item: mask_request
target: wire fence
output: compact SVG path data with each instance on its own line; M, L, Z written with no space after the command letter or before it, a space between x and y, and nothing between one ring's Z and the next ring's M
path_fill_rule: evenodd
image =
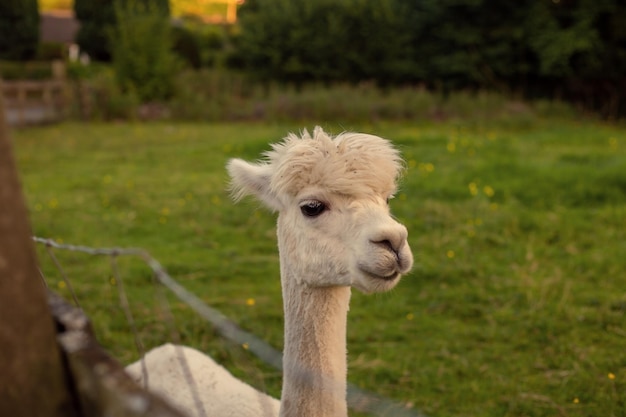
M33 240L44 247L54 266L59 273L76 306L80 308L80 301L70 278L56 255L55 250L68 251L109 258L111 273L117 285L119 303L133 336L135 346L140 356L144 357L145 349L125 288L124 278L118 265L118 257L132 257L140 259L151 271L156 281L162 288L166 288L203 319L210 323L221 337L239 346L243 346L262 361L277 370L282 371L282 356L279 351L257 336L241 328L218 310L208 305L170 276L160 262L142 248L122 248L118 247L102 248L59 243L51 239L34 237ZM353 410L378 416L409 417L426 417L422 413L376 394L369 392L349 383L347 395L348 406ZM175 327L173 315L164 293L160 303L164 308L167 325L173 342L178 344L180 337ZM144 384L149 388L149 372L142 360L142 373ZM187 378L188 384L193 385L193 378ZM196 396L200 395L197 389L191 387ZM199 415L203 415L202 407L198 405ZM200 404L199 398L195 398L195 403Z

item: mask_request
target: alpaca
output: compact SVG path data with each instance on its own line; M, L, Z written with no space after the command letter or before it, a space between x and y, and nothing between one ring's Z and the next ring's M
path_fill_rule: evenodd
M279 413L281 417L347 416L346 390L347 380L346 325L352 286L365 294L391 290L412 267L413 259L407 240L407 229L390 216L388 201L393 195L403 166L399 153L387 140L371 135L356 133L344 133L332 138L317 126L311 135L305 130L301 137L291 134L263 155L266 159L255 164L233 158L227 165L235 201L250 194L278 213L277 230L284 315L283 387ZM150 352L146 357L146 368L159 367L158 374L149 372L150 385L193 415L198 415L199 401L209 416L277 415L278 402L235 379L208 357L188 348L166 345ZM193 378L201 400L195 402L190 394L182 397L183 371L172 357L177 348L189 358L188 372ZM140 380L140 364L131 365L131 372ZM237 401L221 407L228 394Z
M192 417L276 417L279 412L279 401L259 391L236 378L210 357L193 348L167 343L148 352L143 359L147 371L148 381L143 381L142 361L140 360L126 367L126 372L140 384L147 383L147 388L161 395L187 415Z

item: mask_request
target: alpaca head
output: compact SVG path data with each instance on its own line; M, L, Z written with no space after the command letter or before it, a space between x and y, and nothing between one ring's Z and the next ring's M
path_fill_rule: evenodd
M388 202L393 196L402 165L399 153L389 142L376 136L356 133L343 133L333 138L317 126L311 136L305 130L301 137L291 134L280 143L272 145L272 150L265 153L266 160L254 164L238 159L231 160L228 165L234 195L238 199L246 195L253 195L274 211L278 211L278 240L283 278L294 280L301 285L313 287L330 286L352 286L366 293L383 291L393 288L403 274L411 270L413 259L407 240L407 229L390 216Z

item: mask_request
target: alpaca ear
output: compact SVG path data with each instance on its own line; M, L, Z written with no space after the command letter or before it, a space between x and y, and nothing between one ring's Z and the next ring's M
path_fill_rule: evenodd
M272 171L270 166L266 164L253 164L240 159L231 159L227 165L227 169L231 178L230 189L232 195L235 201L239 201L244 197L248 195L252 195L262 202L269 208L274 211L280 210L281 206L279 200L271 190L270 185L271 175Z

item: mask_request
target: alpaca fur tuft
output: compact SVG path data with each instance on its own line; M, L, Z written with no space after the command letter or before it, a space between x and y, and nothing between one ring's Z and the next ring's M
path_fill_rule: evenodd
M344 133L331 137L318 126L314 130L312 136L305 130L300 137L290 133L281 143L272 145L273 150L265 153L268 163L273 166L269 187L274 194L295 196L301 190L307 187L315 187L330 193L362 198L373 194L390 195L394 193L403 165L398 151L386 140L376 136L360 133Z
M272 210L279 212L286 197L294 197L303 189L317 188L329 194L342 195L354 198L365 198L377 195L391 197L396 191L396 184L404 168L403 161L398 151L385 139L370 134L346 132L333 137L324 132L318 125L314 129L312 137L305 128L301 136L290 133L282 142L271 145L273 150L264 153L265 159L256 164L250 164L239 159L234 159L229 162L228 169L232 179L230 189L236 201L247 195L253 194L259 198ZM249 172L245 165L251 166Z

